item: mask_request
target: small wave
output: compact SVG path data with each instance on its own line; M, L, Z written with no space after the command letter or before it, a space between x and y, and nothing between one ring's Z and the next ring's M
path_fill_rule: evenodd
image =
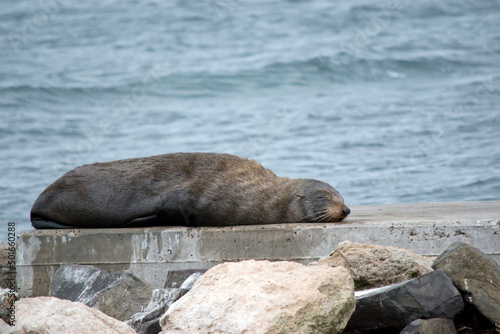
M73 96L98 96L104 94L130 94L134 91L140 89L150 94L164 97L183 98L199 98L210 97L233 92L243 92L251 89L255 90L266 89L284 86L314 86L323 84L327 82L339 83L358 82L378 82L392 80L397 80L408 77L439 77L444 73L449 74L450 69L458 71L465 68L469 68L482 65L469 60L459 60L442 57L425 57L404 59L398 58L387 58L373 59L360 57L340 52L332 56L318 56L307 59L273 63L253 68L242 68L238 70L211 72L206 71L176 72L156 77L154 82L145 87L142 78L130 78L116 82L108 82L104 84L98 80L77 82L61 80L57 83L37 84L5 84L0 87L0 94L39 94L45 99Z
M378 143L364 141L366 142L359 142L348 141L341 143L340 148L344 150L346 150L356 148L382 148L386 146L385 144L380 142Z
M45 96L55 96L60 94L66 96L70 96L74 94L87 94L107 92L116 92L118 87L107 88L104 89L100 87L83 87L64 85L56 86L42 85L20 84L18 85L12 85L0 87L0 94L28 94L39 93Z
M479 187L484 187L484 186L488 187L492 185L499 184L500 184L500 177L496 176L492 176L485 179L480 179L472 181L470 181L465 184L461 185L461 188L468 189L466 188L476 189Z
M471 67L481 65L472 61L468 61L449 59L442 57L435 57L407 59L400 59L388 58L376 59L362 58L341 52L334 56L322 56L300 61L294 61L286 63L276 63L267 66L259 71L268 76L290 76L295 76L304 80L323 79L340 82L359 81L377 81L402 78L408 75L429 76L433 77L442 75L442 73L449 73L449 68L458 68ZM301 74L300 78L297 74Z
M393 80L409 77L440 77L444 73L449 74L450 69L459 69L480 66L472 61L459 60L437 57L406 59L385 58L379 59L370 59L347 55L341 52L334 56L322 56L301 60L293 60L286 62L277 62L250 69L243 69L225 72L197 72L175 73L159 78L159 87L166 96L181 96L195 94L199 96L212 96L221 93L241 92L251 89L266 89L284 86L311 86L320 85L326 82L340 83L357 82L373 82Z

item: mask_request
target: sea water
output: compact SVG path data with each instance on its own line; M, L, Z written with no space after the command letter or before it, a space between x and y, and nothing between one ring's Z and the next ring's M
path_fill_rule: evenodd
M339 189L348 205L416 202L500 200L500 1L427 1L394 0L388 1L309 1L217 0L213 1L3 0L0 10L0 155L2 163L0 194L0 241L6 240L8 222L15 222L18 233L30 229L29 211L36 198L46 187L67 171L86 163L177 152L225 152L255 159L280 176L320 179Z

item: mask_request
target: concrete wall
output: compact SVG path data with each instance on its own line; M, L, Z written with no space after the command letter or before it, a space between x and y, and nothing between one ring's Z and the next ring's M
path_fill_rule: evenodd
M452 243L458 241L465 242L484 251L500 262L500 202L466 202L462 203L437 203L361 206L351 206L353 214L343 223L261 225L228 227L222 228L209 227L203 228L170 227L114 229L34 230L21 234L18 239L17 262L18 283L22 297L48 295L52 275L61 264L91 264L106 270L133 273L156 288L164 287L168 272L201 269L207 269L221 262L251 259L286 260L308 263L329 254L340 241L349 240L354 242L389 245L410 249L427 256L437 256Z

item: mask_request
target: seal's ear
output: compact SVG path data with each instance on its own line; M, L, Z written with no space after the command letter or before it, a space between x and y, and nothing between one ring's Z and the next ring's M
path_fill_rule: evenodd
M299 194L297 194L295 195L301 198L304 198L305 196L305 194L301 193Z

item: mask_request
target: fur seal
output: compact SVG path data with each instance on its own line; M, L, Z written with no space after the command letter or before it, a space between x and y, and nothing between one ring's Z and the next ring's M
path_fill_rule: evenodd
M33 205L31 212L32 225L36 228L93 228L138 227L173 225L202 226L219 226L311 222L340 222L351 212L339 192L326 183L311 179L293 179L278 176L255 161L227 154L211 153L172 153L156 156L121 160L80 166L66 173L42 192Z

